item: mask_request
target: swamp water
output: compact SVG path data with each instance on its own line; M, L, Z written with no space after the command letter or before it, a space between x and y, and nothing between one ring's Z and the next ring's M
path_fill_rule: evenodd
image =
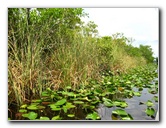
M146 104L139 104L143 102L144 102L144 103L148 101L150 98L150 100L153 99L154 96L158 96L158 94L151 94L149 93L147 88L144 88L142 91L142 93L140 97L135 96L130 99L125 99L124 97L123 101L124 100L128 103L128 107L125 108L126 112L130 114L133 118L133 120L155 120L155 117L158 110L158 102L153 101L154 105L153 107L155 110L155 112L154 117L148 116L145 112L146 108L147 108ZM101 120L117 120L117 119L112 113L112 111L118 108L119 107L113 107L109 108L102 104L99 104L98 108L97 110L101 118ZM134 88L135 91L138 89Z

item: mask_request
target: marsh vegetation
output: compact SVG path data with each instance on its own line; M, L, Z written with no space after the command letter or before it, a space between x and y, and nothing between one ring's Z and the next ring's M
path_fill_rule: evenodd
M158 105L158 72L156 72L158 65L153 62L154 59L152 50L150 46L145 46L141 45L137 47L132 46L132 38L125 37L123 33L118 33L108 36L100 37L98 34L97 25L92 21L85 24L80 18L88 16L82 8L39 8L35 9L19 8L9 8L8 11L8 119L11 120L99 120L103 119L103 113L101 113L101 106L114 109L110 109L110 120L134 120L134 116L126 110L130 107L128 104L134 97L140 97L146 88L147 94L151 94L154 96L146 101L139 101L139 105L143 105L147 108L142 110L150 119L154 119L157 109L156 105Z

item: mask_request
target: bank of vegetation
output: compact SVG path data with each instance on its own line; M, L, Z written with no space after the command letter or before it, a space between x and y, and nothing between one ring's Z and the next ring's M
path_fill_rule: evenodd
M34 99L38 99L42 97L43 91L50 89L53 91L61 91L66 89L66 87L73 90L77 90L89 87L92 81L102 82L102 73L110 73L114 76L128 73L132 69L138 67L144 67L148 64L152 64L154 60L153 53L151 47L142 45L138 47L132 46L132 38L125 37L123 33L116 33L112 35L100 37L98 34L97 25L92 21L85 23L80 19L84 17L88 16L82 8L39 8L35 9L23 8L9 8L8 11L8 100L9 112L13 106L19 106L25 103L29 103Z

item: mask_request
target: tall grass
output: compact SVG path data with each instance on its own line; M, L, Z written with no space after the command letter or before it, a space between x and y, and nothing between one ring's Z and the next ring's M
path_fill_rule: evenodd
M14 40L9 38L8 46L10 50L9 52L8 65L8 69L9 77L8 81L9 95L9 104L15 101L19 104L30 101L31 99L40 97L41 92L48 87L54 89L64 88L66 86L72 86L73 89L79 88L79 85L86 85L90 79L98 79L98 65L99 61L97 56L98 56L96 45L93 41L87 39L82 37L82 36L75 33L73 41L71 44L65 42L58 46L58 48L49 48L50 44L57 44L52 40L45 40L45 33L47 25L41 27L46 28L41 31L35 32L35 28L31 27L27 27L26 25L21 22L19 24L21 29L17 32L12 30ZM19 40L15 37L22 37ZM21 46L16 45L21 43ZM17 35L14 34L17 33Z
M69 32L68 37L71 35L69 43L67 38L63 39L63 35L59 35L57 40L53 35L55 34L50 35L50 22L40 25L42 26L36 26L35 23L28 26L26 21L20 21L17 25L18 29L14 29L14 26L10 26L11 30L9 31L8 46L9 51L8 62L8 98L9 105L15 102L19 105L25 102L28 102L32 99L39 98L43 90L50 88L56 90L61 88L65 88L66 86L70 86L74 89L78 89L82 87L87 86L91 79L100 79L100 71L107 69L114 71L119 70L125 72L129 69L137 66L146 63L143 58L135 58L128 55L125 50L115 43L111 42L107 44L97 42L94 38L87 36L83 36L77 31L73 30L71 34Z

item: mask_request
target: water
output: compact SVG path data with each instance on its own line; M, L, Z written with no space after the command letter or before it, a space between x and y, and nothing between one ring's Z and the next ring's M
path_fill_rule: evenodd
M128 107L125 108L126 112L130 114L133 118L133 120L155 120L155 118L154 118L156 115L158 108L158 103L153 100L152 100L154 96L158 96L158 94L151 94L148 92L148 88L144 88L142 91L142 93L140 97L135 96L130 99L122 99L124 100L128 103ZM99 104L98 108L97 110L101 117L101 120L113 120L112 117L112 111L119 108L120 107L115 107L109 108L103 105L104 104ZM154 117L148 116L147 115L145 112L145 111L147 107L147 105L145 104L141 104L140 106L140 102L148 102L146 101L151 100L154 104L153 108L155 109L155 113ZM134 91L137 91L137 88L133 88Z

